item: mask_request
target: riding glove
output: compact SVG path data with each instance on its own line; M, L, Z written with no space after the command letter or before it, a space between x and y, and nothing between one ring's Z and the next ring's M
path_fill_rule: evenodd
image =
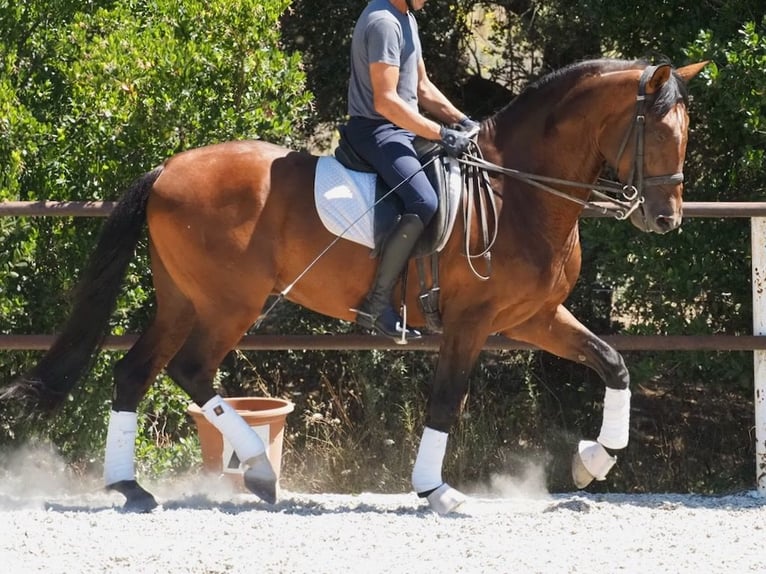
M467 116L463 116L457 124L461 130L470 133L480 130L480 124Z
M466 133L454 129L443 127L440 129L441 144L450 156L457 157L461 156L467 149L471 143L471 140Z

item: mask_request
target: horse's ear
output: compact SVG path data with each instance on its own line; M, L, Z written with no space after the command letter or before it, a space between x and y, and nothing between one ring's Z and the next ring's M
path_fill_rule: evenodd
M683 67L676 70L677 74L686 82L687 82L698 74L709 62L708 60L697 63L688 65Z
M646 85L646 93L650 94L654 93L662 87L667 82L671 75L672 70L670 64L663 64L658 66L649 80Z

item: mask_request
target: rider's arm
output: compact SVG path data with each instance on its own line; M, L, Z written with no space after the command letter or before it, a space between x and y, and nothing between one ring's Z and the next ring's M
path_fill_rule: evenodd
M397 93L397 87L399 79L399 67L380 62L370 64L370 75L373 92L374 107L377 112L388 120L401 128L405 129L429 140L439 140L441 125L423 116L406 104ZM421 82L419 79L419 96ZM458 118L463 115L458 113Z
M448 99L430 80L426 71L424 60L420 58L418 64L418 102L420 107L437 119L446 124L455 124L465 117L463 113L454 106Z

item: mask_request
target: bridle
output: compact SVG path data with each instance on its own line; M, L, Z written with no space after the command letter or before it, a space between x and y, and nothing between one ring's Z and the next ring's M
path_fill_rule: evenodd
M649 80L660 66L653 66L646 67L641 76L639 82L634 118L620 145L617 160L618 165L632 136L635 140L633 159L627 182L622 182L599 178L596 183L585 183L528 173L513 169L499 166L483 159L478 146L472 146L473 150L460 159L461 163L491 172L503 174L525 182L569 201L579 204L588 209L612 216L619 220L625 220L644 203L646 188L664 185L677 185L685 181L683 172L644 178L645 121L647 100L646 87ZM592 192L590 198L585 200L552 187L548 184L556 184L588 189ZM603 203L597 204L597 199Z

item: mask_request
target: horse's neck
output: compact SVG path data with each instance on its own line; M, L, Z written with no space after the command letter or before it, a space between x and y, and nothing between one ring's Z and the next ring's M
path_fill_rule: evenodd
M595 181L602 167L600 159L593 143L595 139L571 123L563 122L561 130L545 130L545 117L530 118L518 125L501 115L489 121L480 141L485 158L496 164L522 172L576 182L587 183ZM547 240L559 243L571 242L571 235L577 233L577 224L583 209L581 204L557 196L514 177L505 176L497 182L503 203L503 212L514 221L524 221L529 231L543 233ZM553 188L580 200L586 200L590 192L586 189L552 183Z

